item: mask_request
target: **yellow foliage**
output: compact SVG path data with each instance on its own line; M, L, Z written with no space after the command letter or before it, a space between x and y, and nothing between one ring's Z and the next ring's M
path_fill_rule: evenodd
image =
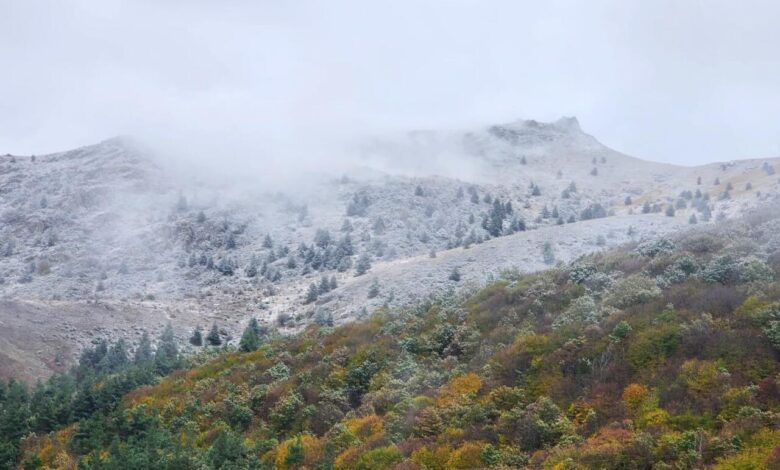
M684 362L681 367L680 377L689 389L696 394L704 394L711 391L716 387L719 374L718 366L713 361L701 361L696 359L692 359Z
M276 451L275 462L277 470L286 470L290 468L286 462L290 452L290 447L300 441L303 447L304 461L296 468L308 467L322 460L323 454L323 446L319 439L310 435L306 434L293 438L287 439L277 446Z
M444 445L433 449L425 448L419 449L413 453L411 457L412 461L426 470L448 470L448 463L452 452L450 446Z
M380 417L374 414L366 416L350 419L345 422L345 425L349 432L355 435L362 441L364 441L378 434L383 432L384 423Z
M465 434L465 431L461 428L449 427L443 431L440 435L440 439L445 442L449 442L451 443L458 442L462 441Z
M355 461L361 453L360 449L356 447L350 447L337 456L334 461L334 468L337 470L347 470L355 467Z
M475 394L482 388L482 382L479 376L474 373L470 373L454 378L440 393L437 402L437 406L446 408L460 403L464 397Z
M447 468L454 469L473 469L485 467L480 457L483 446L483 444L475 442L467 442L452 452L447 462Z

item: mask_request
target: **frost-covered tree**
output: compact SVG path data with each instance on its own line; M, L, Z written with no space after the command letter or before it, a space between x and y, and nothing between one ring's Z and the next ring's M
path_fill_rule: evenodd
M304 304L309 304L317 300L319 293L319 288L315 283L311 283L308 289L304 299Z
M366 273L371 267L371 261L370 257L367 253L363 253L358 259L356 266L356 270L355 275L360 276Z
M459 282L461 279L461 275L457 267L454 267L450 273L448 277L448 279L455 282Z
M370 299L377 297L380 291L380 285L377 279L375 277L370 285L367 296Z
M555 254L551 243L548 241L544 243L542 250L542 254L543 260L545 264L551 265L555 263Z
M266 234L265 236L262 244L263 248L268 249L272 249L273 247L273 240L270 235L271 234Z

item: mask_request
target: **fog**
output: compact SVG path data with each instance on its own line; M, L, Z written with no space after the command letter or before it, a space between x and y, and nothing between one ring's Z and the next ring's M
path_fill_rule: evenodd
M377 133L419 129L471 128L523 118L547 121L566 115L578 116L584 130L613 148L638 157L681 164L780 155L780 61L778 56L780 7L776 2L617 1L581 2L449 1L333 2L82 0L69 2L0 0L0 152L22 154L54 152L92 143L117 135L132 135L181 163L218 168L248 167L267 172L339 166L344 163L344 144Z

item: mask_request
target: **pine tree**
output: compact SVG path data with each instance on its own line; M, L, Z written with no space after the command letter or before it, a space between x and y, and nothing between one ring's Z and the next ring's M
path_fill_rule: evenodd
M373 279L371 284L370 284L367 297L370 299L372 299L378 296L380 290L380 286L377 279L375 279L377 278Z
M259 324L253 316L250 320L242 335L239 345L239 350L243 352L251 352L256 350L260 347L261 341L261 337L263 333Z
M168 373L175 367L178 359L178 348L171 323L169 322L160 337L154 359L156 369L161 373Z
M335 275L332 275L329 282L330 286L329 285L331 291L337 288L338 287L338 283Z
M555 256L554 251L550 242L545 242L543 246L542 255L543 253L543 260L545 264L552 265L555 261Z
M264 238L262 246L266 249L270 249L273 248L273 241L269 233Z
M367 253L363 253L358 259L356 266L356 271L355 275L360 276L364 274L370 270L371 266L371 261L369 256Z
M590 175L594 176L598 176L598 169L595 167L591 170Z
M304 304L309 304L317 300L317 298L319 294L319 290L316 284L312 283L309 287L305 297L304 300Z
M208 345L213 346L219 346L222 344L222 340L220 336L218 328L214 322L207 336L206 337L206 341Z
M319 294L323 294L329 292L330 290L330 282L327 276L323 275L321 278L321 280L318 288Z
M454 267L449 276L449 280L456 282L459 282L461 279L461 275L457 267Z
M624 201L624 205L629 206L633 204L633 202L631 196L626 196L625 200Z
M140 364L145 363L151 361L153 358L153 354L152 350L151 343L148 333L144 331L138 346L137 347L134 354L134 364Z
M419 185L417 185L414 192L415 196L421 197L424 196L424 192L422 187Z
M199 347L203 345L203 340L201 327L200 326L196 326L189 340L190 343L194 346Z

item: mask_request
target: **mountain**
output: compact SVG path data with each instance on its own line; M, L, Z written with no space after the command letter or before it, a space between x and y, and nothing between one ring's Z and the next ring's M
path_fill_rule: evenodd
M267 327L295 333L313 322L340 324L384 306L395 309L452 290L477 287L506 270L532 271L619 244L653 238L698 223L737 217L752 207L774 200L777 194L776 158L687 167L648 162L613 151L582 131L574 117L550 123L522 121L465 131L424 131L374 137L355 146L353 165L338 174L303 175L282 190L252 183L251 175L219 180L177 173L165 158L124 137L50 156L0 156L0 374L31 379L67 369L82 349L103 338L126 338L134 346L145 330L157 337L169 321L182 345L196 326L207 329L216 323L224 341L234 342L252 316Z
M37 387L29 399L12 383L0 400L7 435L29 435L20 451L9 446L5 456L19 457L25 468L95 468L423 469L529 468L575 469L630 468L775 469L780 463L780 220L773 209L750 211L743 217L644 242L628 244L578 259L575 263L529 274L507 273L475 291L446 294L410 307L380 310L365 318L335 328L313 324L295 335L282 336L259 330L259 342L241 351L206 352L173 366L165 353L128 360L119 344L100 344L86 351L73 373ZM183 368L158 381L156 375L177 366ZM158 351L168 351L170 337Z

